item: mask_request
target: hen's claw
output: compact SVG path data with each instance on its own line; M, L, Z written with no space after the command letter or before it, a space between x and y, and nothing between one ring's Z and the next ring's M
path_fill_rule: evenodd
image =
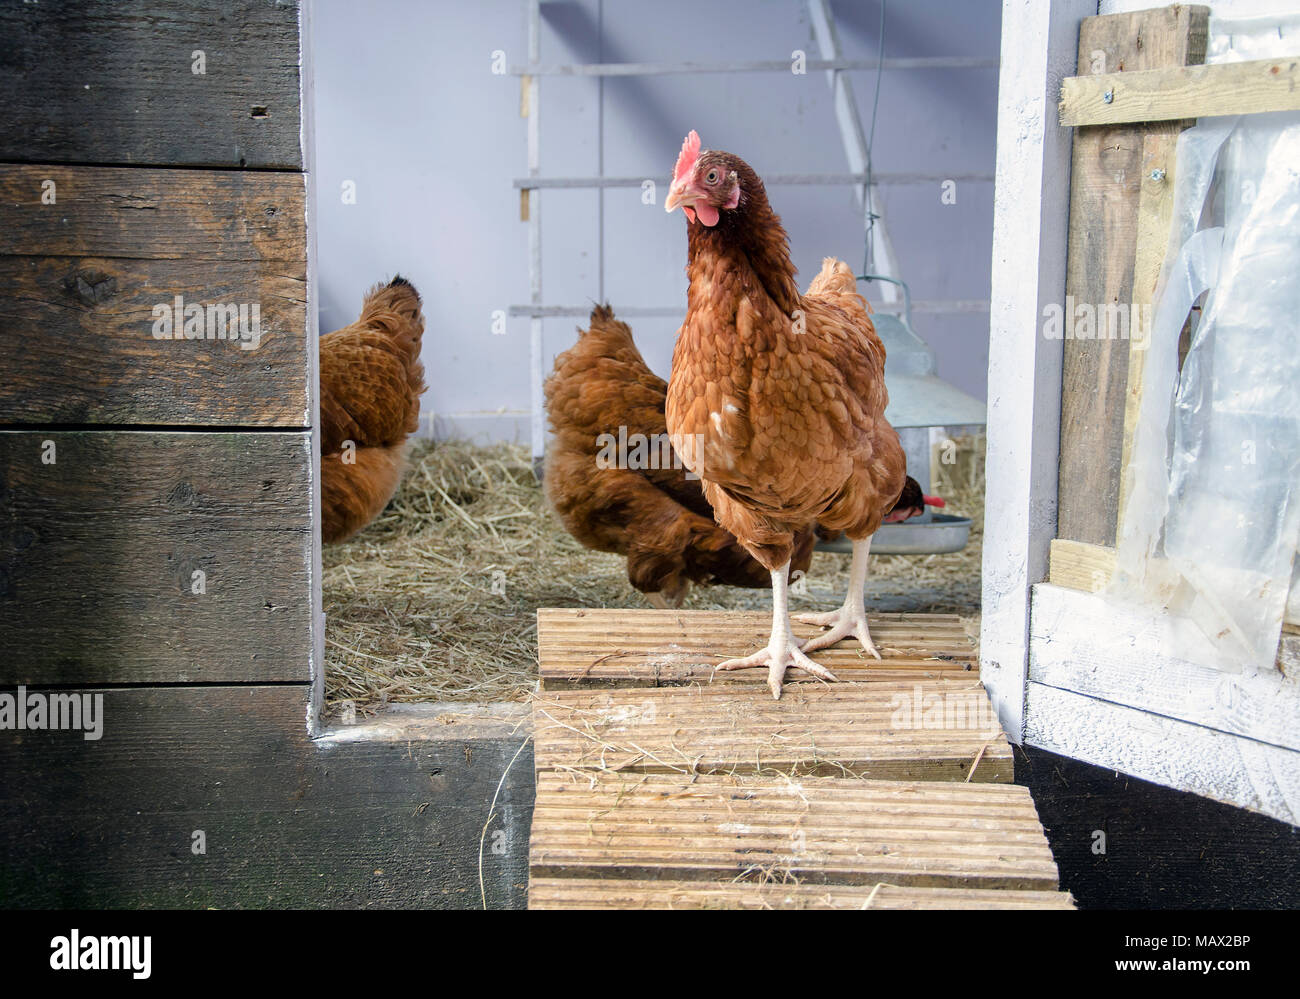
M809 652L828 647L845 638L851 636L858 638L864 649L878 660L882 658L870 635L869 628L864 610L846 607L842 607L836 611L820 614L802 614L796 616L799 621L829 628L828 630L807 640L803 645L803 651Z
M791 667L798 668L824 681L836 682L837 678L826 668L809 659L800 649L797 640L786 641L783 651L780 645L770 645L747 657L728 660L714 667L719 670L732 670L765 666L769 667L768 686L776 700L781 699L782 683L786 670Z

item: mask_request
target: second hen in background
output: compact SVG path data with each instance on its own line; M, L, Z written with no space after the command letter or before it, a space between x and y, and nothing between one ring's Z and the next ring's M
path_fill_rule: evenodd
M649 369L633 341L631 331L607 306L596 306L576 345L559 355L545 387L546 407L554 437L547 451L544 474L547 497L567 530L586 547L626 556L629 582L657 607L680 607L693 583L762 588L771 586L769 574L730 533L716 524L698 479L689 475L669 444L665 413L667 383ZM812 530L804 530L794 539L792 571L807 573L815 540ZM626 450L609 461L610 442L633 442L641 457L631 460Z
M406 440L419 426L420 398L426 387L420 353L424 324L420 296L411 283L396 275L388 285L377 285L368 292L357 322L320 338L320 415L322 487L322 539L326 544L346 540L372 521L395 494L404 467Z

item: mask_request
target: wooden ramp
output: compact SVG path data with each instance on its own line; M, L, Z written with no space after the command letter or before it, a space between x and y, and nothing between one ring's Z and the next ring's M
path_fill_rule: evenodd
M541 686L533 702L537 791L530 846L530 908L1073 908L1069 895L1057 890L1057 870L1029 793L1012 782L1012 753L979 682L972 646L956 615L874 615L871 630L884 659L876 662L848 641L817 655L843 682L828 685L792 671L781 702L770 698L763 669L713 675L713 664L765 643L771 618L765 613L545 609L538 612ZM796 623L796 633L810 636L818 629Z

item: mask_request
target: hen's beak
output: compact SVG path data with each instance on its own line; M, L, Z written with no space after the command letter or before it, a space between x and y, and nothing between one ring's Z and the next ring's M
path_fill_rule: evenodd
M694 207L700 195L689 188L685 179L673 184L665 200L665 211L670 213L677 207L681 206L689 222L695 223L697 215Z

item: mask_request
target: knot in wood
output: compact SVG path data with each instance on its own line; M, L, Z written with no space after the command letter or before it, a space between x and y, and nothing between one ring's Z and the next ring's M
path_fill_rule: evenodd
M107 301L117 293L116 278L105 273L86 270L79 270L64 281L65 290L74 295L85 304L93 306Z

